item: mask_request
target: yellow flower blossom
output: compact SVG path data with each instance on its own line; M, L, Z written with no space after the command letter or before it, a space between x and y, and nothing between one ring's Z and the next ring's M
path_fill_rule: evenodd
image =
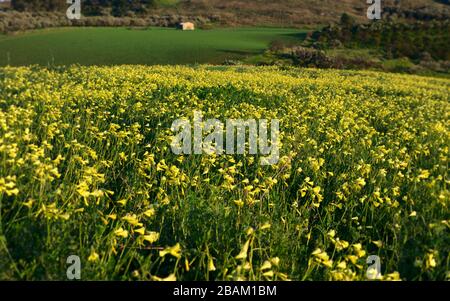
M177 258L180 258L181 256L181 247L179 243L178 243L172 247L169 247L159 252L159 256L162 257L163 257L169 254Z

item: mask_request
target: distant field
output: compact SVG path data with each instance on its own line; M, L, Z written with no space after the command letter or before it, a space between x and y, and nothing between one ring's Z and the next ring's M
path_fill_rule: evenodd
M90 65L141 64L153 65L164 64L222 63L225 59L237 59L262 52L273 40L288 40L303 39L307 30L271 28L251 28L229 29L199 30L192 32L185 32L167 28L134 29L120 28L57 28L59 29L38 30L11 36L0 36L0 66L10 65L14 66L35 64L46 65L50 64L61 65L73 64Z

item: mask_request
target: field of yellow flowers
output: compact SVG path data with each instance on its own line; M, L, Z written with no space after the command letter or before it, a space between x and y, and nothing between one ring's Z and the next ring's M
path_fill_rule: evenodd
M49 67L0 68L0 279L65 280L68 256L75 255L81 259L81 280L366 280L368 256L380 256L381 280L442 280L450 278L449 261L450 231L448 161L450 138L450 80L384 73L264 67L170 67L154 66L80 67ZM205 118L280 119L281 157L277 165L261 166L257 157L248 155L207 155L177 156L169 148L173 134L169 128L176 118L191 118L195 110L203 112Z

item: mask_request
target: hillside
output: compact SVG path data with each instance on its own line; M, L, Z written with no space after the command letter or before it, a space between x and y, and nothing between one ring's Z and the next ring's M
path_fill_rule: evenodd
M115 1L108 0L91 0L82 2L82 13L85 17L94 16L107 16L141 18L145 19L149 17L164 16L166 22L160 21L161 25L170 24L180 19L192 19L200 23L213 23L225 25L266 25L299 26L307 24L322 24L337 21L343 13L348 13L361 22L367 22L366 14L367 6L366 1L358 0L322 0L318 1L312 0L280 0L276 1L260 0L234 0L230 1L214 0L122 0ZM409 1L387 0L382 2L386 17L393 16L424 19L448 17L450 13L448 2L435 0L415 0ZM67 4L57 0L13 0L12 4L15 10L33 13L47 11L63 14L67 8Z

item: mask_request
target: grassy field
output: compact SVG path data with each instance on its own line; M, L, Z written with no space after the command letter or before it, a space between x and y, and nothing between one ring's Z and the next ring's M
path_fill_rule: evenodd
M120 28L62 28L35 31L9 36L0 36L0 66L10 65L14 66L34 64L47 65L67 65L71 64L92 65L139 64L153 65L158 64L171 64L222 63L227 59L237 59L262 52L272 40L298 40L303 38L306 32L294 29L258 28L199 30L192 32L185 32L167 28L134 29Z
M67 258L74 254L81 258L81 279L152 280L366 280L368 256L380 256L381 280L443 280L449 278L449 255L450 235L448 174L450 80L384 73L305 69L282 70L272 67L145 66L83 67L74 66L47 69L38 67L0 68L0 279L66 279ZM213 155L177 156L169 148L174 134L170 129L173 120L184 117L191 121L194 110L203 112L205 118L279 119L280 123L280 160L273 166L261 166L257 155ZM76 53L72 46L64 44L66 49Z

